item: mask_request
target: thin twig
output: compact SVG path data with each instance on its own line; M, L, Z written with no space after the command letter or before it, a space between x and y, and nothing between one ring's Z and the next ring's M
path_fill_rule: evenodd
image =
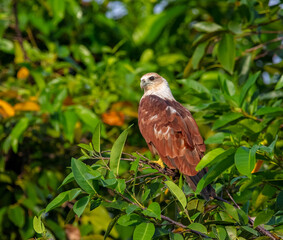
M258 45L251 48L245 50L245 52L252 52L258 49L262 48L268 44L279 41L282 41L283 39L283 37L278 37L276 38L271 40L264 43L262 43Z
M14 0L13 3L13 12L15 19L15 27L16 37L19 43L24 56L24 58L27 62L29 59L23 45L23 38L21 32L19 28L18 14L17 7L17 0Z
M177 222L170 218L161 214L161 219L165 220L171 223L172 224L185 229L188 229L187 226L186 226L181 223ZM116 193L117 194L121 197L128 202L132 204L140 207L139 205L128 198L115 190L114 190ZM193 230L189 229L189 231L190 231L201 236L205 238L209 238L208 236L200 232ZM145 210L148 208L143 207L140 209Z
M280 239L280 238L271 233L267 230L264 228L260 226L257 226L256 229L258 231L264 235L269 237L270 238L274 240ZM237 204L231 195L228 191L227 189L226 192L229 197L235 206L239 209L240 209L239 205ZM248 216L249 221L252 226L254 226L254 221Z
M275 18L277 19L273 19L268 22L263 23L256 25L248 27L251 29L256 28L257 28L261 26L267 25L276 21L280 20L282 18Z
M143 175L138 176L135 178L131 178L131 179L126 181L126 184L134 180L135 179L143 178L146 177L151 176L157 174L156 172L152 173L151 173Z

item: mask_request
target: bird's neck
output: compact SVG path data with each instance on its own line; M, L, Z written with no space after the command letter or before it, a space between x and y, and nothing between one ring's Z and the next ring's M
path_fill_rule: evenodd
M145 91L144 94L142 98L144 98L146 96L151 95L155 95L163 99L171 100L175 100L169 87L164 84L161 86L157 88L159 89L156 89L152 88Z

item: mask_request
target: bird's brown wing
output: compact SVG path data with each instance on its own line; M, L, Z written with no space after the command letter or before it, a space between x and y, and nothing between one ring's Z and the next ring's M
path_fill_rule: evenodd
M190 112L180 104L178 102L166 100L153 95L143 97L140 103L139 110L139 124L140 130L148 145L152 153L157 153L166 164L171 168L177 168L182 173L186 175L193 176L197 174L195 168L203 155L205 147L197 125Z

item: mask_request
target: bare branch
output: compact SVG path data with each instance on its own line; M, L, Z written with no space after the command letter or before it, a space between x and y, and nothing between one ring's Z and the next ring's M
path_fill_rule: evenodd
M264 235L269 237L271 239L276 240L280 239L279 237L274 235L264 228L260 226L258 226L257 225L256 230L259 232ZM226 192L229 197L234 204L239 210L240 208L238 204L237 204L231 195L228 191L227 189ZM249 223L253 226L254 226L254 222L248 215Z
M188 229L188 227L184 225L183 224L173 220L173 219L170 218L161 214L161 219L165 220L174 225L182 228L187 229L193 233L197 234L205 238L209 238L208 236L200 232L194 230ZM114 190L116 194L117 194L121 197L128 202L132 204L140 207L139 205L128 198L115 190ZM146 210L147 208L143 207L145 208L142 208L142 210Z

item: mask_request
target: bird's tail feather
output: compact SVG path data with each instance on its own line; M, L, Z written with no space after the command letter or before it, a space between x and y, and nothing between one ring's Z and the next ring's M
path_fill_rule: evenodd
M205 168L200 171L194 176L189 176L185 175L186 181L191 188L195 191L198 183L203 177L207 172L207 170ZM205 200L209 200L210 198L214 198L216 195L215 191L211 185L207 185L201 192L200 194L202 195Z

